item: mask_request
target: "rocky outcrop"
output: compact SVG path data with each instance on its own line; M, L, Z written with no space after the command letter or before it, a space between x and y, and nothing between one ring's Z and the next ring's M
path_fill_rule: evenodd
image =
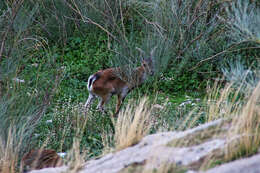
M181 170L181 172L198 173L202 173L199 169L212 153L217 153L223 150L224 147L230 139L227 138L226 133L230 127L228 122L219 120L196 127L192 129L181 132L167 132L155 134L147 136L140 142L136 145L117 152L108 154L98 159L89 161L85 163L79 173L110 173L140 172L140 170L150 170L159 169L166 165L174 165L172 170ZM239 172L243 173L247 171L252 172L260 172L260 155L257 155L250 158L247 158L233 162L227 163L204 172L208 173L220 173ZM34 171L30 173L50 173L54 172L56 173L65 171L69 169L68 167L64 166L59 168L51 168Z
M228 163L222 165L211 169L205 172L208 173L259 173L260 171L260 154L258 154L251 157L238 160Z
M95 160L91 160L87 162L79 172L84 173L98 173L107 172L111 173L118 172L132 165L139 164L141 165L145 163L145 169L153 169L158 167L162 164L167 163L175 163L180 166L182 165L186 166L190 164L194 163L198 161L214 150L223 147L225 143L225 138L216 138L212 140L206 140L202 143L198 145L190 146L180 146L174 141L177 141L193 134L200 133L200 132L220 124L221 120L211 122L189 130L181 132L167 132L150 135L146 137L138 144L115 153L111 153L99 159ZM41 171L31 171L35 173L38 172L50 172L54 169L56 173L57 172L65 171L66 167L60 167L62 168L39 170Z
M196 128L182 132L171 132L161 133L150 135L146 137L138 144L118 152L109 154L100 159L87 162L84 168L81 172L86 173L108 172L113 173L118 172L123 169L135 164L141 164L145 163L145 169L152 169L160 167L161 164L168 163L175 163L178 165L188 165L195 162L199 160L215 149L223 147L226 139L216 139L204 143L199 145L188 147L171 147L169 144L173 141L195 133L219 124L221 120L210 123L205 124Z

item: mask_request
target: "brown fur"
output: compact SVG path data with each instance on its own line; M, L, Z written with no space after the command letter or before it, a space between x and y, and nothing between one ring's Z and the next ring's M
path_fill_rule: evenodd
M127 81L127 77L126 77L123 79L120 78L117 74L121 70L118 68L111 68L103 70L98 71L96 74L98 73L100 76L100 78L93 83L93 92L101 96L101 95L105 95L114 91L117 93L121 92L121 89L125 86L127 85L131 89L141 84L141 80L143 79L137 78L143 75L144 71L145 71L143 67L142 66L138 68L137 67L136 73L135 71L137 77L134 78L136 79L131 79L131 81L135 81L135 84L131 84L131 83L125 81Z
M61 157L56 153L56 151L49 149L44 150L42 149L33 149L24 155L21 161L22 168L25 169L30 170L34 170L46 168L51 167L58 167L63 165L63 161Z
M142 79L138 78L138 77L143 75L144 71L144 69L141 65L141 67L137 68L136 73L136 79L130 79L131 81L135 81L135 84L126 82L128 80L126 79L125 81L119 78L116 73L118 72L116 71L121 69L110 68L97 72L102 74L100 78L93 83L93 88L92 92L101 97L103 101L102 102L101 106L102 106L108 101L110 92L111 93L115 93L117 96L117 102L115 115L117 115L120 109L120 107L124 99L124 96L121 95L122 91L122 89L126 86L128 86L130 92L132 89L141 84Z

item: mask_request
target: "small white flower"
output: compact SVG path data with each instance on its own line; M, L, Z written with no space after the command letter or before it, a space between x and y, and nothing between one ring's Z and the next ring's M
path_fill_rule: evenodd
M193 102L191 100L187 100L186 103L187 104L191 104Z
M48 125L48 123L52 123L52 119L48 120L46 122Z
M154 108L163 109L164 107L158 104L153 105Z
M184 102L179 105L181 107L185 105L185 102Z
M14 81L18 83L24 83L25 81L26 80L15 78L13 78L13 82Z
M188 104L191 104L193 102L190 100L188 100L184 102L179 105L180 107L184 106Z
M67 154L66 152L60 152L62 153L57 153L60 157L64 158Z
M38 67L38 63L35 63L31 64L31 66L36 67Z

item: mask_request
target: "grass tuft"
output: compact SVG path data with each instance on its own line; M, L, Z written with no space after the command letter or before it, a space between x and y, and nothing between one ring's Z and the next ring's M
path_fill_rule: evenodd
M260 130L260 81L253 91L250 96L246 101L246 103L243 107L242 110L239 115L234 118L232 122L232 129L234 129L230 131L230 136L233 140L227 147L226 158L227 160L231 160L244 156L249 156L257 152L260 145L260 134L259 136Z
M250 156L258 152L260 145L260 82L255 82L258 84L253 87L246 87L246 93L244 86L248 84L244 80L239 87L233 83L227 83L224 87L220 87L220 84L215 84L214 89L211 93L209 97L209 102L207 110L208 120L209 121L220 118L224 119L226 125L218 127L220 131L224 128L228 129L224 136L226 136L227 142L224 148L218 150L214 152L210 155L205 158L200 169L207 169L214 166L227 162L241 158Z
M21 130L17 132L17 129L14 127L16 126L10 126L8 130L8 134L6 142L0 135L0 172L3 173L13 173L18 172L18 164L19 154L21 147L21 142L22 142L19 137L19 136L23 134L19 134L22 133L22 130Z
M147 97L143 97L138 104L133 104L135 103L130 101L126 108L119 113L117 121L115 125L115 146L116 150L121 150L125 148L136 144L146 135L147 135L150 129L151 125L149 122L149 120L151 113L150 105L149 105Z

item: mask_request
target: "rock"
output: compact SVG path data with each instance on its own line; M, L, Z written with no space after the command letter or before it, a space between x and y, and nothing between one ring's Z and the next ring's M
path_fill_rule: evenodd
M252 157L234 161L208 170L203 172L198 169L203 168L203 164L214 154L221 156L223 149L229 141L234 139L228 139L226 134L230 128L230 121L218 120L201 125L195 128L180 132L165 132L146 136L137 144L133 146L117 152L108 154L98 159L87 161L78 172L81 173L126 173L131 172L135 173L142 172L156 172L155 169L159 172L175 172L198 173L260 173L260 153ZM60 173L68 171L71 169L67 166L63 166L58 168L48 168L40 170L35 170L30 173ZM236 136L232 138L237 138L240 136Z
M67 171L68 167L66 166L60 166L62 167L48 168L43 169L39 170L35 170L29 172L31 173L62 173Z
M222 165L211 169L205 172L206 173L259 173L260 171L260 154L258 154L256 155L251 157L238 160L228 163Z
M175 147L167 146L169 142L175 139L179 139L191 134L205 130L205 129L219 125L223 120L217 120L183 132L167 132L150 135L145 137L140 143L136 145L117 152L108 154L101 158L96 160L91 160L87 162L79 172L82 173L115 173L120 171L132 165L140 165L144 166L145 162L145 169L150 169L159 168L162 164L167 163L177 163L180 165L188 165L192 163L197 161L208 154L215 149L220 148L224 146L225 140L223 139L216 139L208 141L198 145L187 147ZM47 173L54 169L44 169L40 171L33 171L33 173ZM56 169L56 173L64 171L65 167Z

